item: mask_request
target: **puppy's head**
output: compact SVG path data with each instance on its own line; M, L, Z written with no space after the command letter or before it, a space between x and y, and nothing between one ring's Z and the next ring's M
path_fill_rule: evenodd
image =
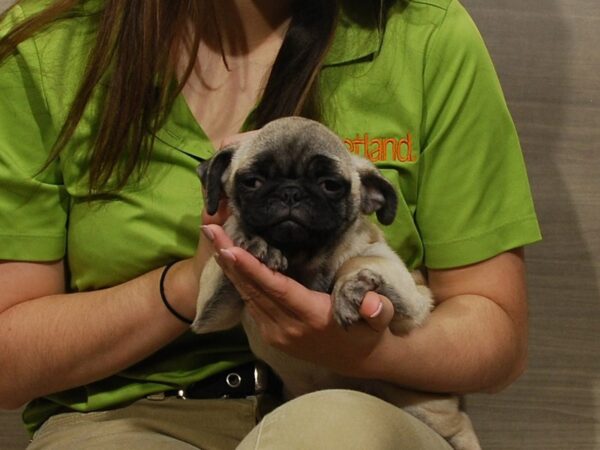
M277 119L268 124L249 140L223 149L199 167L199 173L207 195L206 206L209 215L216 212L220 198L225 195L243 232L249 236L258 235L270 244L288 254L299 251L306 252L324 247L333 242L362 214L376 213L380 223L389 224L394 220L397 204L396 193L391 185L369 161L349 153L339 138L318 122L296 117Z

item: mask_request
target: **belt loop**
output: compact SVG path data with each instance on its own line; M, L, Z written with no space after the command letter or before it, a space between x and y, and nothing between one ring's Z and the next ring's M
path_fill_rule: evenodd
M261 361L256 361L254 368L253 374L254 378L255 394L261 394L265 392L268 386L269 378L268 366Z
M156 401L164 401L166 398L166 393L164 392L157 392L159 393L150 394L145 397L147 400Z

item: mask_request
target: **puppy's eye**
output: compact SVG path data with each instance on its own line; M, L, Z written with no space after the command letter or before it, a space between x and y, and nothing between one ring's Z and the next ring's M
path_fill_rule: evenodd
M344 189L344 185L340 182L336 180L332 179L326 179L324 180L323 180L319 183L321 188L327 193L331 194L335 194L339 193Z
M259 177L247 177L242 180L242 183L246 188L254 190L259 188L263 185L264 181Z

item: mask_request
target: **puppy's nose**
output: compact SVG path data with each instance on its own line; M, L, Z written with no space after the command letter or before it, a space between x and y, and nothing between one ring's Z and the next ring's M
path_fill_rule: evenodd
M281 188L279 194L279 198L285 203L289 205L296 204L302 197L302 193L299 187L295 186L286 186Z

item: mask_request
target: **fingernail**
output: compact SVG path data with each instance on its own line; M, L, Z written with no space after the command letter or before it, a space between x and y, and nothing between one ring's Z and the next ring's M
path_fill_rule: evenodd
M226 249L221 249L219 253L225 259L231 262L235 262L238 260L237 259L234 254L230 251Z
M203 233L208 240L212 242L212 240L213 242L215 237L213 232L206 226L202 226L201 229Z
M374 318L378 316L382 312L383 308L383 303L380 301L378 305L377 309L374 313L369 316L370 318Z

